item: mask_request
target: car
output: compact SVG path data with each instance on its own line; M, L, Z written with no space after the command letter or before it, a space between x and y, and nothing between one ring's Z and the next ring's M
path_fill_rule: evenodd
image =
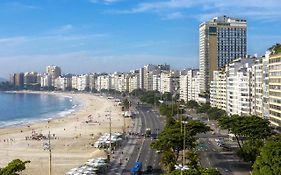
M146 171L146 173L151 173L153 171L153 167L150 165L148 165Z

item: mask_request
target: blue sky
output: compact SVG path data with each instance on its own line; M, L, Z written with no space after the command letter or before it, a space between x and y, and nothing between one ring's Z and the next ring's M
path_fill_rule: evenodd
M137 68L149 63L157 64L168 63L174 68L180 69L189 67L194 68L198 67L198 25L203 21L219 15L247 18L248 24L248 54L264 54L265 50L273 44L281 41L281 15L279 7L279 0L175 0L39 0L0 0L0 77L8 77L9 73L23 71L34 71L43 72L46 65L53 64L61 66L64 73L69 72L76 73L126 71Z

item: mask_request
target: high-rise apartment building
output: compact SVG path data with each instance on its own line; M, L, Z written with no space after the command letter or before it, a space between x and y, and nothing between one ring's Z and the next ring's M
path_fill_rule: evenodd
M134 90L139 89L139 74L133 74L129 76L129 92L132 92Z
M160 92L163 93L167 93L165 92L172 93L173 89L172 78L172 73L169 71L164 71L166 72L162 72L160 75Z
M210 103L212 107L216 107L220 109L222 109L226 111L226 105L227 97L226 99L227 93L227 84L226 77L227 79L226 73L224 69L216 71L213 72L213 80L211 81L210 88Z
M269 119L271 123L279 128L281 127L281 52L279 53L272 53L269 57L269 114Z
M188 97L188 75L186 74L182 74L179 79L181 80L179 80L180 86L179 84L180 88L180 100L184 100L182 101L187 102L189 100Z
M188 78L188 100L191 100L198 101L199 95L199 70L197 69L192 69L194 70L190 70L187 72Z
M212 20L200 24L199 33L199 61L200 77L200 91L201 93L209 91L210 82L213 78L213 71L217 70L233 60L237 58L245 58L247 54L247 24L246 20L234 18L223 16L213 18Z
M232 60L234 61L227 66L226 65L227 83L227 93L226 110L228 114L232 115L236 114L241 115L250 115L251 113L251 101L252 97L251 92L252 92L251 85L251 81L252 67L255 63L255 59L253 58L242 58L244 59L240 59Z
M152 91L153 89L153 75L154 75L156 70L158 70L157 67L157 66L150 64L144 66L143 77L143 86L145 90Z

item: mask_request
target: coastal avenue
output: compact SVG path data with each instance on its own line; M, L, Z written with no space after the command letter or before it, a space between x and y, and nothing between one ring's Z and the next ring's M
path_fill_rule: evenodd
M152 166L153 170L151 174L161 174L160 164L159 166L160 158L160 154L154 150L150 148L150 144L152 143L153 139L152 137L144 137L146 128L151 128L152 136L156 136L163 129L164 125L164 121L160 118L159 114L152 110L152 108L144 106L139 106L134 109L136 109L137 113L134 117L132 127L129 131L140 134L136 135L128 135L128 139L124 146L119 149L114 153L111 168L109 174L130 174L130 170L133 166L134 162L138 161L142 163L142 170L144 174L148 166Z

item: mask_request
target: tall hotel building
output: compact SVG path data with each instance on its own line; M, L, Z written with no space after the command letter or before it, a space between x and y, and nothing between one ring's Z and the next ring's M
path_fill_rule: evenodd
M199 61L200 77L200 93L209 92L210 82L213 78L213 71L218 69L222 67L226 64L237 58L245 58L247 53L247 24L246 20L242 19L232 18L224 16L219 16L221 17L216 17L209 21L200 24L199 35L199 55L200 63Z

